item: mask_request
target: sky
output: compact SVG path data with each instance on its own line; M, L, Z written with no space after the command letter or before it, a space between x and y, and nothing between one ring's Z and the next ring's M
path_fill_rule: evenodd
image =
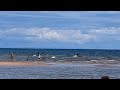
M46 48L75 49L120 49L120 11L0 11L0 48Z

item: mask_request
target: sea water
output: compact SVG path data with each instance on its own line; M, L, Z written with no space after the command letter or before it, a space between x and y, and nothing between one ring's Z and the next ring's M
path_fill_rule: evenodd
M60 63L53 63L55 64L44 66L0 66L0 79L101 79L101 77L106 75L110 77L110 79L120 79L120 65L106 65L106 66L91 64L93 65L87 64L76 64L68 63L70 64Z
M120 50L106 50L88 49L26 49L14 48L16 49L8 48L1 48L0 51L0 60L3 61L7 61L11 60L10 57L10 55L11 51L14 55L14 60L19 61L27 61L25 60L33 61L37 60L37 56L38 52L44 57L43 61L44 61L49 65L43 66L0 66L0 79L100 79L102 76L107 75L112 79L120 79L120 64L118 63L114 64L95 63L94 62L99 61L105 62L107 61L112 62L119 61L120 59ZM84 64L78 61L85 61L92 62L94 64L84 63ZM55 57L56 58L51 58L51 57ZM61 61L65 61L66 62L61 62ZM78 57L73 57L76 56Z
M38 55L38 51L44 58L44 61L54 60L58 61L59 60L67 60L72 61L76 60L78 61L82 60L86 61L89 60L87 61L94 60L120 60L120 50L113 50L97 49L33 49L17 48L0 48L0 59L1 61L10 60L10 53L12 52L14 55L14 59L17 61L36 60ZM78 55L77 56L77 57L74 56ZM51 58L54 57L56 58Z

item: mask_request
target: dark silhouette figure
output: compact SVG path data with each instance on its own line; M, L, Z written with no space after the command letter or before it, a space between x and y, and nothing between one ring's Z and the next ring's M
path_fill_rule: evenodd
M15 58L14 57L13 53L11 51L11 59Z
M28 57L27 60L28 62Z
M40 53L38 51L38 57Z
M38 59L42 60L41 59L41 56L39 52L38 53Z
M76 55L79 57L79 56L78 52Z

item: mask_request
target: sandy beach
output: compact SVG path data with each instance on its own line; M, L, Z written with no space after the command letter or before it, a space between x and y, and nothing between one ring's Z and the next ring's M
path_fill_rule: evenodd
M0 66L45 66L49 64L43 61L0 61ZM66 64L72 63L72 64L76 63L83 64L120 64L120 61L114 61L110 60L104 61L90 60L92 61L71 61L73 62L69 61L58 61L54 63L65 63L63 64L67 63Z
M5 61L7 62L3 61L5 62L0 62L0 66L37 66L35 65L43 66L47 65L47 63L40 61Z

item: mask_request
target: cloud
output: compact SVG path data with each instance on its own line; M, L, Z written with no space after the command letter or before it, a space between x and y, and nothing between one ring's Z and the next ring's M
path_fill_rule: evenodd
M97 29L93 29L89 31L88 32L88 33L93 34L100 35L113 36L120 35L120 28L118 27L119 28L114 27L110 27L108 28L103 28Z
M59 15L54 13L53 15L49 10L48 13L43 11L26 11L28 12L24 11L15 11L17 12L13 11L3 11L5 12L0 11L0 16L5 17L7 14L7 17L19 17L32 18L57 18L55 19L60 18L64 18Z
M43 28L39 29L33 29L31 34L29 31L29 35L34 35L38 36L39 39L37 40L52 40L60 42L65 42L76 43L81 44L86 42L90 42L89 41L94 39L95 37L95 35L83 34L82 34L80 30L75 30L77 31L73 30L52 30L48 28Z
M82 44L90 41L95 39L97 37L95 35L85 34L81 33L81 31L74 31L76 32L72 35L71 35L70 39L71 37L75 43L76 42L80 44Z
M14 25L9 27L24 27L22 28L29 27L33 27L33 26L37 27L41 26L43 27L60 28L74 29L79 28L77 29L86 28L84 29L91 27L91 26L100 27L111 27L111 25L114 26L119 26L120 20L119 21L120 15L120 11L26 11L4 11L6 12L0 11L0 22L1 26L6 25Z
M17 40L21 39L31 41L37 42L40 41L49 41L47 40L51 41L64 42L76 43L81 44L86 42L90 42L89 41L94 39L95 37L95 35L83 34L82 34L80 30L74 31L76 30L52 30L49 28L15 28L11 29L2 31L0 31L0 38L3 38L4 36L4 39L19 39Z
M112 27L108 28L106 28L94 29L87 30L87 32L85 33L82 32L82 30L55 30L48 28L15 28L4 30L0 30L0 39L9 40L16 40L20 41L18 40L23 40L27 42L27 41L36 43L37 42L41 42L54 41L64 43L73 43L82 44L93 41L95 42L112 40L120 40L119 37L120 39L120 28Z
M7 14L8 18L10 16L17 17L15 16L19 17L23 17L36 18L43 18L41 17L50 18L64 18L62 19L67 18L71 19L69 18L74 19L87 19L90 18L88 19L93 18L100 18L101 16L101 15L105 14L110 15L114 15L112 14L117 15L118 14L119 16L120 12L118 11L26 11L28 12L24 11L16 11L18 12L14 11L6 11L2 12L1 10L0 15L2 15L6 16ZM108 18L110 17L104 17L106 18L102 17L103 18L106 20Z
M95 41L98 41L96 42L101 41L109 41L112 40L110 41L114 40L112 41L116 40L120 40L119 37L120 39L120 27L116 28L118 27L108 27L110 28L105 27L107 28L93 29L90 30L86 33L89 33L91 35L96 35L96 37Z

